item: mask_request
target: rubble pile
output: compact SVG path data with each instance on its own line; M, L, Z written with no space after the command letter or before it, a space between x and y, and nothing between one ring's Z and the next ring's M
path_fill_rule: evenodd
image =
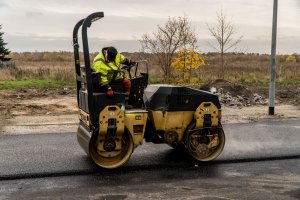
M231 83L231 82L223 80L218 80L213 83L208 85L202 86L200 89L208 91L214 94L218 95L221 104L231 107L236 108L240 108L253 105L263 105L267 104L267 100L262 96L256 93L252 93L248 88L240 84Z
M221 87L215 94L219 96L220 103L224 105L232 107L241 108L246 106L257 105L265 105L267 102L268 101L261 96L255 93L253 94L251 98L240 96L241 95L234 96L229 92L223 93L223 91Z

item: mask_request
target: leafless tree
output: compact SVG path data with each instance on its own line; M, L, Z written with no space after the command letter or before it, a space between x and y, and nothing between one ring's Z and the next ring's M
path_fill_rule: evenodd
M163 72L164 78L165 81L170 82L170 80L172 69L171 67L172 61L177 51L181 48L194 47L197 41L196 35L191 25L191 23L186 16L180 17L169 18L167 22L162 26L158 24L158 30L150 35L145 33L140 41L143 51L150 53L154 56L157 61Z
M241 41L243 37L243 36L234 37L237 32L237 30L233 23L227 18L226 13L225 15L222 9L217 14L217 22L215 25L211 25L207 24L208 29L210 33L214 38L216 40L216 44L214 44L210 43L210 46L220 53L221 69L220 73L221 72L223 78L223 76L225 71L224 66L224 53L228 52L230 50L235 50L237 46Z

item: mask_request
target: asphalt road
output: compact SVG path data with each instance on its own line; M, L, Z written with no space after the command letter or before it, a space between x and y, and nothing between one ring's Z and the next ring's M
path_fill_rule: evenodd
M224 126L226 137L226 144L223 152L217 160L207 163L198 163L185 154L176 151L165 145L158 145L146 143L136 149L130 160L124 167L113 170L105 170L97 168L80 148L77 142L75 133L46 134L36 135L8 135L0 136L0 199L80 199L84 198L93 199L244 199L300 199L300 120L281 120L275 121L270 120L245 124L229 124Z

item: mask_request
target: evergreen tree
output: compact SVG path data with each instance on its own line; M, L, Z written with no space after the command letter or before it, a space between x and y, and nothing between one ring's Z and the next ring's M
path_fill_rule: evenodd
M10 53L9 49L5 48L5 45L7 45L7 43L5 43L2 37L4 33L5 32L0 32L0 58L5 56L6 55L10 54ZM0 25L0 30L2 29L2 25Z

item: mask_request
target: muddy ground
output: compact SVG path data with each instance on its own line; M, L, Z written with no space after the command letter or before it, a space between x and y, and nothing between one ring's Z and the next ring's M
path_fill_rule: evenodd
M5 90L0 90L0 133L5 134L27 134L41 132L75 132L78 121L77 111L76 92L74 89L65 89L27 89ZM235 84L225 81L220 80L208 85L202 86L201 89L211 90L218 95L222 104L222 123L236 123L254 121L269 118L281 119L284 118L300 118L300 87L296 85L283 87L284 86L277 87L276 93L277 97L275 111L275 116L268 116L268 88Z

